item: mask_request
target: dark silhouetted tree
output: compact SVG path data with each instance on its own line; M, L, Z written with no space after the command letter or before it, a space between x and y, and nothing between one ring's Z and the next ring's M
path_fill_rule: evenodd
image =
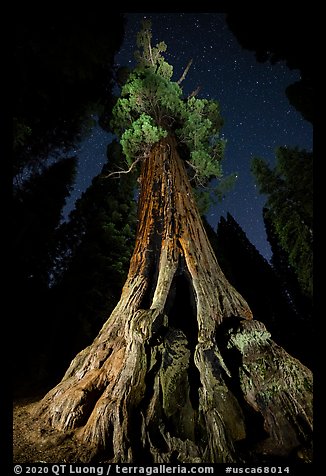
M73 185L76 171L77 161L75 157L60 160L60 161L48 167L41 173L36 173L26 180L22 186L14 189L13 206L14 253L16 274L21 280L38 283L43 287L48 287L49 281L49 275L53 262L56 246L56 231L62 219L62 211Z
M303 345L305 340L308 340L307 309L302 305L298 307L298 298L294 302L293 287L289 288L273 268L251 243L242 229L229 212L226 218L221 217L216 234L207 222L206 226L210 228L209 237L222 269L229 281L244 296L253 312L254 316L265 324L277 342L306 364L311 365L312 361L311 347Z
M111 107L112 99L111 95L114 57L122 42L124 27L123 14L103 11L102 8L68 11L49 5L45 7L38 5L37 11L30 5L19 5L14 17L13 96L13 171L15 188L14 205L14 265L15 289L20 297L13 306L21 324L18 331L19 339L16 376L19 383L19 375L27 379L31 376L19 366L19 358L26 352L26 367L31 370L30 360L34 362L35 352L40 353L40 343L46 334L51 309L49 299L49 273L57 252L56 231L60 221L61 211L70 186L75 165L73 158L60 162L75 145L91 128L97 116L101 117ZM31 372L37 375L37 363ZM58 164L47 168L55 160Z
M268 210L264 208L263 213L264 220L267 237L272 249L271 265L279 280L283 289L287 296L290 302L295 315L295 320L292 322L295 327L296 338L293 343L299 351L299 355L302 360L312 366L313 346L313 336L312 315L313 307L312 296L308 297L302 290L295 272L289 262L289 255L282 247L271 223L268 217Z
M313 158L312 153L303 150L280 147L276 153L277 162L275 168L271 169L262 159L254 159L252 163L252 169L261 192L267 195L267 200L265 214L279 241L280 245L288 255L289 263L295 272L303 292L311 299L313 290Z
M33 174L22 186L14 190L13 205L13 260L12 264L15 296L13 303L14 314L16 320L14 364L14 383L19 386L24 382L37 377L37 373L42 370L43 360L39 358L44 350L48 336L46 329L49 324L47 302L49 289L50 275L56 252L56 233L62 218L62 211L73 184L76 168L76 158L66 158L48 167L41 173Z
M241 45L245 48L256 52L256 59L261 62L269 61L273 64L284 60L290 69L298 69L301 75L300 79L286 88L286 94L290 102L302 115L308 121L313 122L313 76L316 45L314 37L309 29L315 22L312 10L300 7L280 13L279 8L273 7L261 10L256 7L254 16L248 9L226 14L227 24Z
M61 225L59 230L58 251L54 275L54 284L51 291L52 309L52 344L49 349L50 373L51 378L59 376L75 354L94 338L116 305L121 295L121 290L126 279L135 239L136 219L136 203L134 197L136 181L135 175L122 175L121 178L113 180L102 178L121 162L121 146L114 141L108 147L108 163L104 165L102 173L94 178L91 185L77 202L75 209L71 213L68 222ZM61 350L59 357L57 351L58 343Z
M67 432L76 443L76 452L69 457L79 461L97 460L128 463L231 462L256 460L265 461L266 457L287 456L309 446L311 439L312 413L312 374L306 367L273 342L269 333L261 322L253 320L251 311L246 301L227 280L221 270L207 236L194 198L190 182L203 186L208 184L211 178L219 176L224 144L219 135L222 123L218 103L195 97L184 98L181 85L185 74L177 81L172 80L173 68L164 59L165 43L152 45L150 23L145 23L137 38L137 65L130 75L113 110L112 127L119 137L130 170L138 170L140 186L136 242L127 277L119 302L93 342L74 358L63 378L34 408L33 414L48 444L58 432ZM124 173L117 169L115 177ZM306 461L312 457L304 452Z
M122 14L104 10L99 6L95 9L77 9L63 12L54 5L38 6L37 13L29 4L26 8L22 5L15 13L14 24L14 57L13 61L14 95L13 99L14 133L14 175L19 175L26 166L38 167L39 163L47 159L51 153L66 154L94 123L93 116L103 114L111 98L114 54L119 50L123 37L123 18Z

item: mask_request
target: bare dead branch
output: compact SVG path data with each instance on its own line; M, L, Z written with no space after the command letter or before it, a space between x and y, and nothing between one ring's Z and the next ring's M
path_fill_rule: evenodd
M177 82L178 85L184 80L190 68L193 61L193 59L190 59L190 60L187 65L182 75Z
M185 162L195 171L195 175L190 179L190 181L195 180L199 175L199 170L195 165L190 162L191 161L186 160Z
M120 178L121 174L127 174L131 172L137 163L141 160L141 156L139 156L131 165L128 170L115 171L110 173L109 174L102 177L103 178L108 178L115 175L118 176L114 178Z
M152 49L150 40L148 41L149 53L151 62L154 67L154 62L152 53Z
M195 175L189 179L191 181L195 180L197 184L198 185L205 189L209 189L208 188L200 177L200 175L199 168L198 168L193 164L189 161L186 160L185 162L195 171Z
M189 94L187 99L190 99L191 97L195 97L199 92L201 88L201 86L198 86L196 89Z

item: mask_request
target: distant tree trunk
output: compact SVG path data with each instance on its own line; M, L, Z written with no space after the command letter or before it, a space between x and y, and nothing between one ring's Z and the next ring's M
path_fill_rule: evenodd
M260 322L252 320L252 314L246 302L225 278L217 262L205 232L194 200L184 164L178 153L175 139L170 136L157 143L143 163L140 178L139 219L135 249L131 260L129 274L119 302L93 343L75 357L61 382L45 396L37 406L35 416L44 422L44 429L73 430L82 445L81 458L85 462L97 457L102 461L123 462L235 462L254 454L284 455L309 442L311 423L311 372L270 340L268 332Z

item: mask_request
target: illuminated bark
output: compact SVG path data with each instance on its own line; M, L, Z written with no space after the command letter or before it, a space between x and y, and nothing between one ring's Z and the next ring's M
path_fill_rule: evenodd
M247 441L251 433L248 415L259 413L263 439L270 435L268 447L271 454L284 454L305 443L311 424L311 372L275 345L262 324L252 320L252 314L246 302L224 277L208 240L195 203L183 161L178 154L175 139L170 136L156 144L142 164L137 236L128 276L119 302L93 343L75 357L61 382L45 396L35 409L35 416L43 422L45 430L73 431L81 446L81 459L85 461L97 458L102 461L121 462L235 462L241 460L237 443ZM263 376L269 373L271 378L285 379L282 385L269 392L269 404L262 404L261 392L267 392ZM280 411L289 394L298 412L291 423L286 423ZM279 366L278 359L286 366L290 363L296 376L295 386ZM266 360L268 369L264 373L259 364L270 351L275 358ZM265 452L264 441L257 447L259 455ZM271 424L273 414L277 420ZM261 359L255 362L255 354Z

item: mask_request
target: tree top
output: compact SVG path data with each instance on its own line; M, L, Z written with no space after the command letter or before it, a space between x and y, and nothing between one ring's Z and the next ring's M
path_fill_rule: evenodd
M224 153L225 141L220 136L220 130L223 124L218 103L214 100L200 99L196 97L197 91L185 98L180 85L186 77L191 65L192 59L188 64L180 79L176 81L172 80L173 72L173 66L168 63L164 56L168 46L163 42L152 46L152 32L150 20L145 20L140 31L137 35L136 66L129 74L121 89L121 93L113 109L113 117L111 121L112 130L119 138L129 167L135 162L146 156L156 142L170 134L174 135L184 151L184 158L189 166L189 171L196 184L203 185L207 184L212 178L221 176L221 161Z

